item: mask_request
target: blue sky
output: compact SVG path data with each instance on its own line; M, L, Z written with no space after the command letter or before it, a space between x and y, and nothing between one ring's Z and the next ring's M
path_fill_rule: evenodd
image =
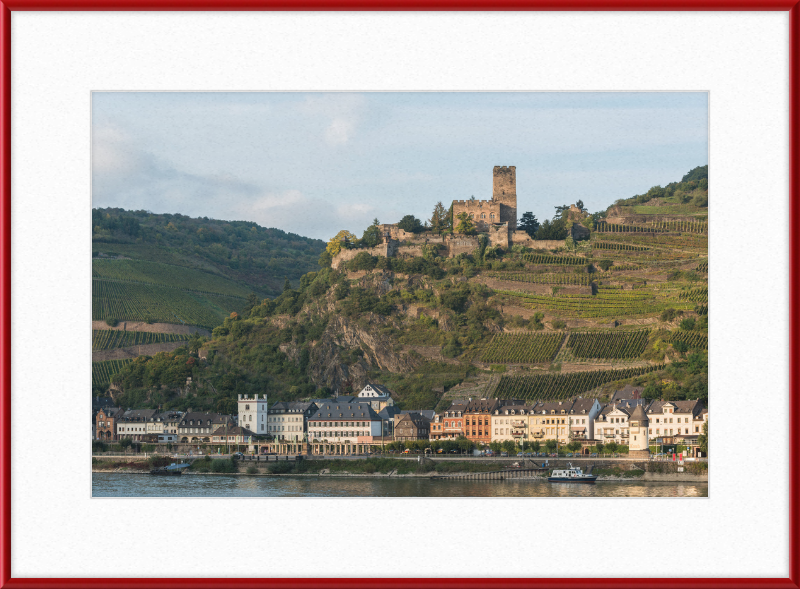
M552 218L555 206L582 200L590 211L602 210L615 201L679 179L692 168L708 163L708 94L704 93L100 93L93 93L92 124L93 206L148 210L230 220L244 220L326 240L345 228L359 235L375 219L394 223L407 213L426 220L439 199L447 206L453 199L491 199L492 169L496 164L517 166L518 215L531 210L539 219Z

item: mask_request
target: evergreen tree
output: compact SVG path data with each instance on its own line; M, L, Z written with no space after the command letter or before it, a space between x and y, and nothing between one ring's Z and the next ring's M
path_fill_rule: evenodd
M538 230L540 225L535 215L532 214L532 212L525 212L522 217L519 221L518 225L519 229L525 231L529 236L533 238Z
M283 288L283 292L287 292L287 291L291 290L291 284L288 278L286 276Z
M436 203L436 204L428 223L428 224L433 232L440 233L444 230L447 223L448 211L444 207L441 201Z

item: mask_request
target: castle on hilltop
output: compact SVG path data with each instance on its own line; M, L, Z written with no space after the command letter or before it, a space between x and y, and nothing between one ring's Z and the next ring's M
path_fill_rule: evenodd
M539 248L555 248L564 246L564 240L546 241L534 241L525 231L517 230L517 211L516 170L515 166L494 166L493 171L493 191L491 200L453 200L451 207L453 227L457 227L459 214L466 213L472 221L477 232L487 234L491 245L507 249L516 244ZM429 233L416 234L407 232L393 224L381 224L379 228L383 242L374 248L350 249L343 249L332 259L332 268L338 268L341 263L355 257L358 253L366 251L374 256L393 257L398 255L421 256L424 246L436 246L441 256L454 257L462 253L472 253L479 245L478 238L457 233L441 235Z
M478 232L488 232L493 225L506 224L506 231L516 231L517 213L516 172L515 166L494 166L493 171L493 194L491 200L452 200L453 225L457 224L458 214L467 213L472 220Z

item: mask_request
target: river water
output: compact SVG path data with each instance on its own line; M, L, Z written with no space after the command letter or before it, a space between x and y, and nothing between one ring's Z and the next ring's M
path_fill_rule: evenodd
M558 483L518 480L498 481L433 480L426 478L347 478L274 476L209 475L185 475L170 477L113 473L92 473L92 497L340 497L587 497L708 497L708 483L672 483L600 481L594 484Z

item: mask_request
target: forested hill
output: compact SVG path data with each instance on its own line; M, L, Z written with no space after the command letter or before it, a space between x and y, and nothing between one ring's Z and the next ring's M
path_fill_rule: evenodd
M282 292L286 277L295 285L304 274L318 269L318 259L325 246L325 242L244 221L223 221L206 218L193 218L178 214L156 214L146 211L129 211L117 208L95 208L92 212L93 257L122 257L198 269L233 280L261 296L275 296Z

